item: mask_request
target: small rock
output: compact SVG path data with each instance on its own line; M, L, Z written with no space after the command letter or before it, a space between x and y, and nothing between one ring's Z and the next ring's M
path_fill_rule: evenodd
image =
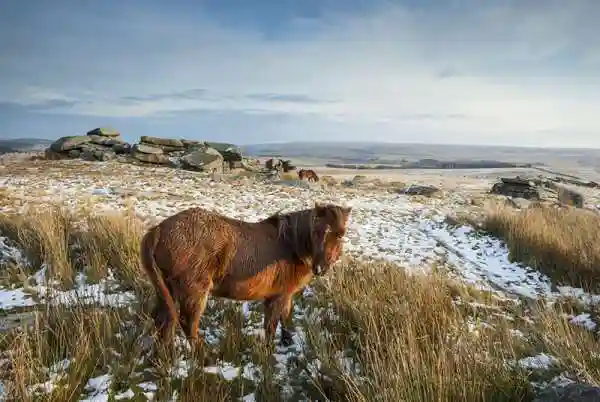
M428 185L410 185L409 187L402 189L397 190L398 193L410 195L421 195L429 197L438 192L439 190L437 187Z

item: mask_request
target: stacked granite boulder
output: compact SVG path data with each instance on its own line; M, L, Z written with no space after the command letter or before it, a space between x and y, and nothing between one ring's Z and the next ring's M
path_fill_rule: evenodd
M76 136L64 136L53 142L45 152L46 158L52 160L74 158L79 158L92 161L105 161L115 159L116 155L129 153L131 146L122 139L119 132L109 128L96 128L87 132L86 135Z
M108 128L96 128L80 136L67 136L59 138L46 150L46 159L56 160L60 159L77 158L92 161L107 161L115 158L119 155L125 155L129 161L176 167L192 170L222 173L227 169L238 168L244 168L244 163L241 151L236 145L227 143L209 142L148 136L141 136L139 143L132 146L124 141L116 130Z

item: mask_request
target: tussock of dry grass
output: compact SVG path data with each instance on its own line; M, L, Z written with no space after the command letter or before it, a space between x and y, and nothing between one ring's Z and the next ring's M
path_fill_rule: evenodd
M82 231L79 243L82 249L85 260L85 265L98 275L102 277L107 266L117 268L115 272L121 281L129 288L141 288L144 274L141 268L139 256L140 242L145 230L144 226L138 218L131 213L115 213L108 215L91 215L86 217L85 222L86 230Z
M31 265L30 270L46 263L51 278L56 279L70 286L74 277L70 249L73 232L73 217L68 213L58 207L45 210L37 211L31 211L23 215L14 215L0 214L0 232L7 237L17 243Z
M67 288L71 286L77 273L85 270L89 280L96 281L106 276L109 267L113 267L124 288L142 290L148 286L143 277L139 260L140 241L144 231L143 223L131 212L100 215L87 215L82 218L76 217L66 210L57 206L21 215L13 214L0 214L0 233L12 240L25 255L31 266L26 270L30 274L44 265L48 267L47 279L56 280Z
M503 206L496 206L489 209L484 225L487 231L505 240L513 258L538 269L546 274L556 282L581 287L587 290L598 290L600 282L600 215L580 209L543 207L518 210Z
M524 400L530 389L524 375L506 367L503 361L517 357L507 325L499 325L494 329L482 330L477 334L469 329L469 315L453 302L452 294L457 293L456 285L441 275L426 276L422 275L410 276L393 265L372 265L352 264L334 275L327 284L318 288L318 305L328 305L336 318L313 324L309 329L317 357L328 365L328 369L337 379L333 393L342 392L334 400L438 401L455 400L481 401L485 400L504 401ZM356 372L343 368L336 355L343 349L359 363ZM331 333L329 340L322 333ZM362 384L361 376L369 380Z

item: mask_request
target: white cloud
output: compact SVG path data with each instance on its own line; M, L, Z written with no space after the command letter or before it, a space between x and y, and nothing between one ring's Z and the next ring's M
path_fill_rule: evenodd
M95 21L102 29L78 36L65 36L53 41L47 53L55 57L42 66L35 55L29 55L31 63L46 70L36 87L29 85L27 74L11 83L3 83L5 100L27 105L60 102L75 104L47 110L97 116L144 116L189 110L236 111L255 113L278 113L316 120L343 123L345 127L360 126L367 140L370 132L383 134L390 141L400 132L419 133L419 141L450 136L457 142L539 143L545 139L555 143L600 145L598 110L600 103L600 60L597 40L600 30L594 18L600 14L600 5L592 0L569 3L529 1L517 6L484 6L476 2L466 12L446 14L434 9L413 11L390 4L364 16L326 15L320 20L296 20L286 40L268 40L255 31L226 29L208 21L131 10L115 21ZM256 93L305 96L316 102L297 102L248 96ZM174 96L190 89L206 89L198 98ZM146 100L122 100L132 95Z

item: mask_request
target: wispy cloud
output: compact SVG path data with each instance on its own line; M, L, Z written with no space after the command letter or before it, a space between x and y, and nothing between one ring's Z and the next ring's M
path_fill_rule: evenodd
M284 139L337 139L438 142L600 146L600 123L596 117L600 98L600 52L598 43L600 4L592 0L583 0L566 5L563 1L448 2L378 1L324 1L256 3L207 1L193 5L183 0L161 7L154 2L131 1L123 4L110 1L90 6L68 0L30 9L13 1L0 19L0 38L11 36L13 41L0 40L6 50L0 64L0 100L40 112L103 119L161 119L159 124L180 128L182 119L192 125L202 119L202 131L215 132L218 124L231 127L230 139L265 141L264 133L275 132ZM251 120L256 129L246 126Z

